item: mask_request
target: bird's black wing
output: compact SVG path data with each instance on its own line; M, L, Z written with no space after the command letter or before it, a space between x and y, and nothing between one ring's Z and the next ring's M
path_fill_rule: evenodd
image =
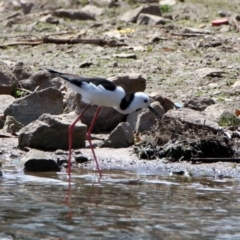
M114 91L116 88L115 84L108 80L103 78L95 77L84 77L77 75L69 74L58 72L57 71L46 68L43 69L46 70L56 76L60 77L69 82L79 87L81 87L83 82L90 83L91 83L97 86L100 85L102 85L105 89L110 91Z

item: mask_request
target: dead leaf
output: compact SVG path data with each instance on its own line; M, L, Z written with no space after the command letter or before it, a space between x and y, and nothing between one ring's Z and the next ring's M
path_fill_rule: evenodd
M240 116L240 109L235 109L235 114L236 116Z

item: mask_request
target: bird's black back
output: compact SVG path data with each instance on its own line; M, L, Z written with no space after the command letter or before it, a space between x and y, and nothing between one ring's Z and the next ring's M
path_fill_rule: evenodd
M43 68L46 70L56 76L60 77L65 80L81 88L81 87L84 81L86 83L91 83L97 86L100 85L102 85L105 89L110 91L114 91L116 88L115 84L108 80L103 78L95 77L85 77L77 75L69 74L58 72L57 71L46 68Z

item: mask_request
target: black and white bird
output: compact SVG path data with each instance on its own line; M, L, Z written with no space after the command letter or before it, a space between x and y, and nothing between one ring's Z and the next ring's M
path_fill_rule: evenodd
M91 140L91 133L99 112L101 107L111 107L115 109L119 112L123 114L128 114L135 111L140 109L147 108L154 113L157 117L161 119L161 115L153 109L150 105L150 101L149 97L145 93L141 92L132 93L128 98L123 88L106 79L97 77L84 77L77 75L70 74L58 72L47 68L43 68L43 70L46 70L50 73L65 80L70 88L81 95L81 99L84 103L88 104L81 114L78 117L69 127L69 146L68 169L68 174L70 179L71 167L72 138L73 130L75 125L88 109L92 105L97 105L98 107L94 117L89 128L87 132L87 139L89 142L100 177L102 177L102 175L94 150Z

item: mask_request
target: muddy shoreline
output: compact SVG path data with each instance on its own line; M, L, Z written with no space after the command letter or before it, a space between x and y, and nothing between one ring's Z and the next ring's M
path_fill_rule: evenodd
M148 160L139 160L133 150L133 146L128 148L113 149L111 148L97 148L95 149L101 168L103 172L103 176L114 170L131 171L135 172L141 175L159 175L168 176L173 175L185 177L211 177L219 179L226 178L240 178L240 166L237 164L229 162L221 162L209 163L193 164L187 161L173 162L167 161L166 159ZM9 170L14 171L19 171L20 169L18 164L21 158L27 153L17 148L18 141L17 138L1 138L1 146L2 152L1 156L2 164L2 170L7 174ZM73 164L72 171L73 174L82 175L84 168L98 175L97 170L93 170L95 166L91 151L88 147L83 149L79 149L85 157L86 157L91 161L81 164ZM27 173L31 175L31 172Z

